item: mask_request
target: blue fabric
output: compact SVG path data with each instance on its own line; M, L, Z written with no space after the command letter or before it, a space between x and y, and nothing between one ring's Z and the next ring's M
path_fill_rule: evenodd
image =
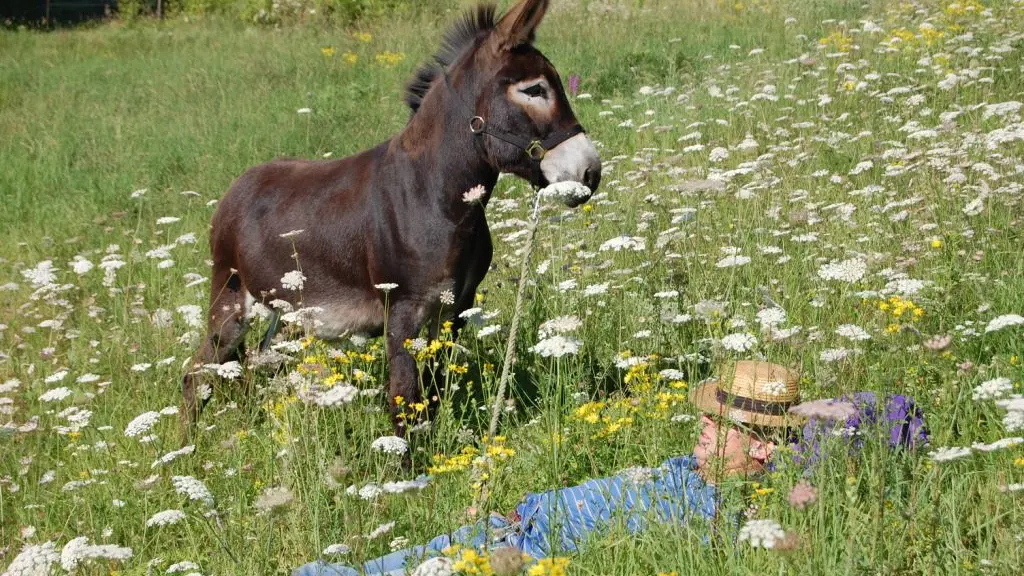
M445 549L454 544L458 544L478 549L484 547L490 536L490 544L485 547L492 549L505 546L514 546L516 541L509 521L500 515L492 514L489 518L489 532L484 520L462 527L450 534L443 534L436 537L426 544L394 552L367 562L363 566L364 573L369 575L376 574L398 576L406 573L406 566L410 571L427 558L439 555ZM328 564L321 561L315 561L302 566L293 572L293 576L357 576L361 573L353 567L340 564Z
M362 567L367 575L397 576L411 570L426 558L436 555L452 544L491 549L515 546L537 560L550 555L554 545L564 552L576 551L586 538L611 526L613 521L621 519L629 532L634 533L644 528L650 515L663 522L685 523L689 515L696 514L704 518L712 518L716 508L714 487L706 484L696 471L694 459L690 456L671 458L657 468L588 481L578 486L528 495L517 508L521 521L514 523L499 515L490 515L488 532L483 520L435 538L425 545L403 550L366 562ZM298 568L292 576L358 576L360 572L349 566L315 561ZM550 537L555 534L560 537L553 545Z
M651 516L662 522L685 523L691 513L707 519L714 517L716 504L714 487L706 484L696 471L695 461L691 455L669 459L656 469L623 473L613 477L591 480L574 487L528 495L517 510L522 520L521 535L516 545L536 560L557 552L574 552L591 534L599 534L611 527L614 521L621 521L628 532L635 533L643 529Z

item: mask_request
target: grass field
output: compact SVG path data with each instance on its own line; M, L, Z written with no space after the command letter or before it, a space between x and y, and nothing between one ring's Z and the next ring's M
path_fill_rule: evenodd
M0 31L0 564L11 574L46 574L18 568L32 555L84 574L282 574L318 556L353 564L456 528L489 511L508 512L526 492L546 490L687 454L698 433L687 389L729 358L763 358L801 370L804 398L836 397L859 389L911 395L925 414L931 443L915 451L888 450L882 433L866 433L858 453L829 455L808 478L817 500L802 510L789 502L802 470L784 449L771 475L723 482L719 539L704 522L655 526L635 536L616 528L567 558L569 574L1018 574L1024 558L1024 408L1019 401L1024 370L1024 211L1022 207L1024 66L1022 2L863 2L555 1L536 42L565 78L581 76L573 107L601 151L605 173L600 193L582 208L546 207L537 237L512 394L498 438L484 438L508 334L532 192L523 182L502 178L487 211L498 254L477 300L483 311L452 347L446 336L418 353L420 361L448 367L443 409L430 433L411 434L409 448L427 485L399 494L378 491L417 476L371 443L392 433L380 387L387 373L379 340L328 345L291 333L289 369L278 376L254 368L217 388L203 415L199 437L183 451L178 421L181 376L199 341L209 288L207 230L216 200L244 168L277 157L340 157L380 142L400 130L408 117L401 91L412 70L434 50L453 10L344 29L307 26L266 29L221 20L115 23L51 33ZM561 320L580 349L556 359L533 353L543 321ZM768 550L734 538L748 519L773 520L794 537ZM307 403L295 383L358 387L364 393L338 408ZM131 549L101 552L124 559L74 560L80 539ZM469 510L484 484L490 488L483 510ZM530 576L562 576L558 567L544 565ZM492 576L483 560L462 572Z

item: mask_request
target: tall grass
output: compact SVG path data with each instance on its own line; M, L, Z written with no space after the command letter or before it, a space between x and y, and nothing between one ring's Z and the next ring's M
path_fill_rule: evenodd
M818 501L802 511L787 504L787 493L804 474L784 450L772 475L724 483L718 524L654 525L638 536L611 529L573 556L568 571L580 574L869 573L1017 573L1023 514L1019 492L1024 458L1020 445L939 462L928 451L1013 437L1015 423L990 399L973 400L981 383L1005 377L1015 395L1022 379L1020 326L985 331L993 318L1022 313L1021 140L987 145L997 130L1019 130L1021 112L984 106L1021 100L1018 4L795 2L557 2L539 32L538 45L565 77L582 77L573 110L600 146L606 173L599 196L574 212L547 206L539 233L510 405L498 439L483 439L507 332L480 337L484 326L509 324L530 192L524 183L503 178L487 210L498 252L477 301L487 318L418 352L419 360L448 368L442 410L432 432L410 436L416 468L433 472L426 489L368 500L352 494L368 484L413 479L396 458L369 448L391 425L381 396L370 393L339 409L305 404L285 376L254 369L216 388L193 451L162 464L156 460L182 446L173 407L180 403L180 378L203 331L188 318L207 303L209 270L206 234L214 202L244 168L277 157L340 157L379 143L405 125L402 84L435 47L454 13L424 13L353 30L307 26L264 29L215 18L102 26L48 33L0 32L0 285L0 338L1 432L0 459L0 543L5 565L28 544L54 541L59 548L77 536L133 548L130 561L82 565L80 573L160 574L175 562L195 561L203 574L283 574L339 542L352 549L335 560L356 564L406 542L419 544L492 511L509 512L523 496L689 453L697 434L687 389L730 357L760 357L801 369L804 398L833 397L857 390L910 394L926 414L932 446L913 452L888 450L882 433L868 431L859 453L828 457L807 479L818 489ZM288 370L314 381L331 372L366 391L387 382L381 342L312 343L296 333ZM795 551L765 551L731 539L743 515L773 519L800 537ZM580 352L555 359L533 353L541 323L562 316L579 317ZM865 262L866 275L850 283L820 277L822 265L850 259ZM175 491L172 476L195 476L213 492L212 507ZM24 273L52 259L57 288L38 290ZM168 408L149 432L126 438L125 427L139 415ZM98 265L106 254L124 262L106 281L100 267L76 274L76 255ZM294 500L264 515L264 490L287 486ZM722 337L747 332L758 342L744 353L723 348ZM147 520L166 509L185 511L186 520L147 528ZM756 313L779 306L785 322L763 327ZM847 323L861 327L871 339L850 341L836 332ZM620 235L643 241L643 249L602 248ZM484 510L467 510L485 481L492 486ZM70 395L49 403L39 397L63 385ZM696 191L693 182L711 176L725 185ZM385 536L364 537L388 521L396 524ZM946 349L927 341L951 335Z

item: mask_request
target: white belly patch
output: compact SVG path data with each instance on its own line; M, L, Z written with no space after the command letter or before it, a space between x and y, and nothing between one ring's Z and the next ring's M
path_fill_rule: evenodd
M384 309L382 304L374 299L356 302L342 302L320 303L312 305L321 309L317 314L314 331L317 337L326 340L331 340L354 334L378 334L382 332L384 323Z

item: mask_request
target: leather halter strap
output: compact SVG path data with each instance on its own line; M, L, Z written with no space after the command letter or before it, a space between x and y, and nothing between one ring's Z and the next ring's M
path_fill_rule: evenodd
M471 133L479 135L489 135L517 147L524 151L531 160L538 163L542 161L547 152L567 140L586 131L578 123L567 129L554 132L542 140L526 138L500 129L489 124L483 117L476 115L472 108L466 104L452 86L447 71L442 68L445 84L449 92L454 95L465 109L470 113L469 126Z

